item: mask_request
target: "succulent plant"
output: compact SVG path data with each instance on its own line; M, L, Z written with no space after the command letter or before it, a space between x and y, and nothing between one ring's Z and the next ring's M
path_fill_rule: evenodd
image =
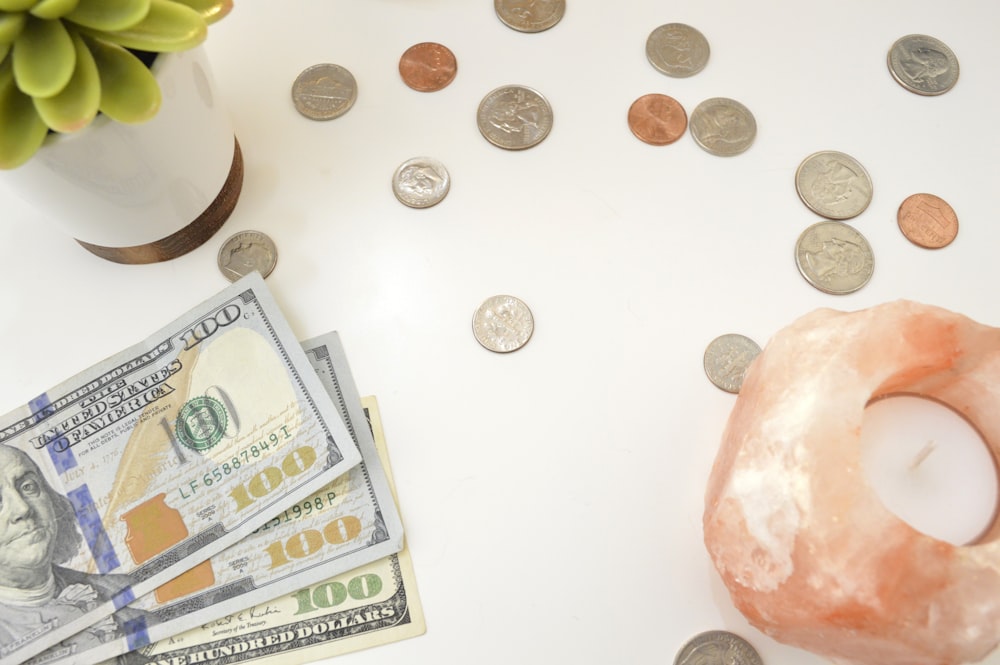
M150 119L158 111L161 98L159 87L148 66L158 53L181 51L197 46L207 37L207 27L231 11L233 0L0 0L0 169L12 169L26 162L35 154L50 131L68 133L85 128L100 112L117 122L136 123Z

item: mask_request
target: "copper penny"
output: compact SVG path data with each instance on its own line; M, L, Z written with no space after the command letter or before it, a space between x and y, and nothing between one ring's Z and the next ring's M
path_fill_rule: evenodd
M671 97L653 92L638 98L631 106L628 113L628 125L633 134L642 141L652 145L666 145L674 142L683 135L687 127L687 115L681 104Z
M424 42L413 45L404 52L399 62L399 72L405 84L415 90L423 92L431 92L440 90L449 85L455 77L457 72L457 61L451 50L441 44L432 42Z
M897 215L897 221L900 229L906 238L920 247L934 249L945 247L956 238L958 231L958 218L951 206L935 194L919 193L907 197L900 206Z

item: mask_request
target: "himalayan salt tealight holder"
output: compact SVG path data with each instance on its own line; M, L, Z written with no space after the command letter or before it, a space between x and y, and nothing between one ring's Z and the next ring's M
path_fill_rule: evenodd
M711 558L737 607L754 626L775 639L845 664L882 665L947 665L982 660L1000 642L1000 526L996 521L975 543L958 547L917 531L886 508L866 480L862 467L860 433L865 406L873 399L894 394L920 395L939 401L965 417L982 435L996 460L1000 453L1000 330L943 309L907 301L897 301L850 313L824 309L810 313L775 335L749 368L726 427L707 486L703 537Z

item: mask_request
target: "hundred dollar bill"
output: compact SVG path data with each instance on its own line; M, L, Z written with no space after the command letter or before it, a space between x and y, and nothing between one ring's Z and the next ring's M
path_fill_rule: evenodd
M242 539L278 513L301 502L360 462L360 454L336 409L260 277L254 273L201 304L140 343L71 378L0 419L0 665L17 664L56 644L81 651L103 641L121 638L134 647L148 643L152 617L140 611L114 612L155 589L161 598L181 597L210 583L215 570L201 562Z
M171 594L161 598L158 591L139 598L121 613L141 611L149 617L147 633L150 640L157 641L286 593L289 589L309 585L399 551L403 544L403 528L338 334L332 333L302 343L310 362L333 401L362 455L361 463L311 496L283 510L246 538L212 557L205 565L205 585L178 599ZM127 639L120 637L81 652L57 645L29 661L30 665L45 663L93 663L130 651Z
M409 551L404 547L401 551L348 572L296 590L266 603L256 605L119 657L118 665L177 665L251 663L255 665L298 665L420 635L426 630ZM392 485L391 472L376 399L364 396L362 402L369 419L380 459Z

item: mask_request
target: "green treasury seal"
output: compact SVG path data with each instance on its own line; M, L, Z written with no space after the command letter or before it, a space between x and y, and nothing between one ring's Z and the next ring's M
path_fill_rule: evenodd
M204 452L216 445L224 435L227 425L227 413L222 404L216 399L206 396L200 396L188 400L180 410L176 422L176 433L181 442L187 447L195 451Z

